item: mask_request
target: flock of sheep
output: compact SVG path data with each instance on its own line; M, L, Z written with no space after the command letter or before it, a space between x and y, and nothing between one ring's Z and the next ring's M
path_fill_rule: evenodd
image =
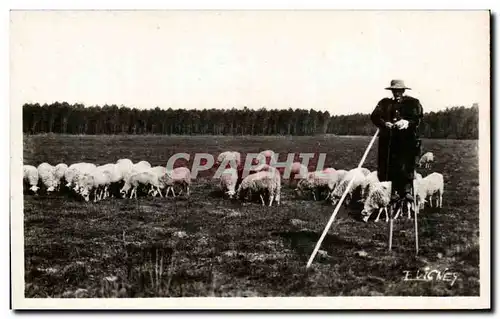
M146 160L135 163L128 159L121 159L114 163L99 166L89 163L76 163L69 166L63 163L53 166L48 163L43 163L38 166L24 165L24 181L26 188L35 193L42 187L47 193L64 190L61 186L88 201L93 197L94 202L111 197L137 197L138 189L152 196L168 197L171 191L174 198L178 188L178 195L184 193L189 196L192 177L188 167L178 167L170 170L162 166L152 167ZM307 167L296 161L289 168L289 186L293 187L297 197L302 197L308 194L318 201L322 193L326 192L325 199L336 205L353 179L352 184L345 198L346 205L355 202L363 204L362 219L366 222L374 212L378 212L377 222L384 211L388 222L387 210L391 196L391 182L379 182L376 171L371 172L365 168L356 168L348 171L329 168L318 171L309 172ZM268 150L260 153L257 159L262 164L253 166L248 171L248 176L243 177L244 170L241 165L241 154L237 152L222 152L217 159L217 164L223 167L222 173L218 177L220 190L230 198L245 200L249 196L259 195L262 204L272 206L273 202L280 206L283 168L279 169L269 164L270 158L274 156L274 151ZM423 207L427 201L432 206L434 196L437 207L441 207L444 184L443 174L435 172L423 177L416 172L414 183L417 206ZM428 167L434 160L433 154L429 152L421 157L419 167ZM396 219L402 210L397 210ZM410 207L408 207L408 218L410 218Z

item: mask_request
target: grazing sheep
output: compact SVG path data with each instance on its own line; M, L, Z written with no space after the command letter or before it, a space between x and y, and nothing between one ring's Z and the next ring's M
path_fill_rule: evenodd
M444 179L442 174L434 172L423 178L419 180L415 180L415 185L417 197L416 200L420 208L425 208L426 199L429 198L429 206L433 208L433 196L435 196L435 201L436 207L442 207L442 198L444 190Z
M181 190L179 196L182 192L182 188L184 188L186 192L187 196L190 196L191 174L190 170L186 167L178 167L170 171L168 169L165 174L160 177L160 182L162 187L167 187L166 193L165 197L167 197L171 189L174 198L176 196L174 190L174 186L177 185L181 186Z
M57 181L57 190L59 190L61 184L64 178L66 170L68 169L68 165L64 163L60 163L55 166L55 174L54 174Z
M125 183L120 192L122 195L122 197L125 197L130 189L130 198L134 197L137 198L137 190L140 185L150 186L150 189L154 189L153 196L156 196L156 194L159 190L161 193L161 187L159 179L157 175L149 171L138 172L131 175L129 179Z
M110 184L105 186L103 197L104 199L110 196L109 188L112 186L113 188L113 192L114 192L118 191L119 183L123 180L123 176L119 166L116 164L104 164L106 165L98 166L96 169L108 175Z
M236 193L236 185L238 178L238 173L236 169L232 168L226 168L222 173L220 177L220 184L219 184L221 191L225 194L226 194L232 199Z
M274 199L278 205L280 205L281 185L281 179L280 175L273 172L261 171L254 174L249 175L245 177L239 186L237 193L237 198L242 200L249 190L252 194L259 194L263 207L265 203L262 193L267 193L269 200L269 206L273 206L272 205Z
M339 174L337 174L337 171L327 170L328 171L322 170L324 171L318 171L310 172L306 178L299 181L295 190L297 195L300 196L307 190L311 191L313 195L315 202L319 197L322 191L327 190L329 195L334 189L339 181Z
M345 203L348 205L355 196L356 192L358 192L361 185L366 178L362 170L358 169L352 169L346 173L343 179L342 179L331 193L329 197L332 203L332 205L336 205L340 199L347 188L347 187L353 178L354 180L351 187L346 195L345 199Z
M69 166L65 173L65 178L68 183L65 185L68 187L74 186L74 191L78 193L79 191L79 181L83 176L83 175L92 173L97 167L95 164L82 162L83 163L79 163L73 164Z
M93 164L89 163L81 162L79 163L75 163L69 166L66 170L64 174L64 178L66 182L66 187L70 188L74 185L76 176L82 173L89 173L94 170L97 166Z
M434 155L432 152L428 152L423 155L422 156L419 161L419 167L422 167L429 168L434 161Z
M45 162L39 165L37 169L39 178L42 183L42 185L46 188L46 192L49 193L53 191L57 188L58 184L55 174L55 167Z
M26 185L30 190L36 194L39 188L37 185L38 185L39 180L39 176L37 168L31 165L24 165L23 168L23 180Z
M391 182L374 182L369 189L368 196L364 202L364 206L361 213L363 221L367 222L369 218L374 212L378 210L378 214L376 218L375 222L378 222L382 212L385 212L386 218L386 222L390 221L389 220L389 215L387 210L390 203L391 197Z
M363 181L361 185L361 197L360 202L363 204L368 196L370 188L373 184L380 182L378 176L377 171L374 171L369 174L366 177Z
M82 197L88 202L90 198L90 194L93 193L95 202L104 198L108 188L111 183L111 177L109 172L102 169L97 168L89 173L84 173L82 177L79 180L79 192Z
M227 162L226 168L232 161L233 163L233 160L237 167L240 167L241 163L241 155L239 152L233 151L227 151L220 153L217 158L216 164L220 166L223 162Z

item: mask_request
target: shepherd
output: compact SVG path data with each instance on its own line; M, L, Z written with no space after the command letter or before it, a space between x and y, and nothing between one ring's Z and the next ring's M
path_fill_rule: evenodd
M380 132L378 144L378 177L380 181L391 181L392 185L391 204L404 205L403 201L411 203L414 201L412 190L415 169L421 154L421 143L419 127L423 117L423 109L419 100L410 96L404 94L406 90L410 90L405 84L403 80L394 79L390 82L390 86L384 89L392 91L393 98L384 98L380 100L371 115L371 120L374 125L378 127Z

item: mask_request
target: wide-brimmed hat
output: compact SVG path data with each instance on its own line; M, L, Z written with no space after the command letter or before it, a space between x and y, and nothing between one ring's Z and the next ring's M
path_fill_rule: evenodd
M390 86L385 88L386 90L401 89L411 90L411 88L405 86L404 82L403 80L395 79L390 81Z

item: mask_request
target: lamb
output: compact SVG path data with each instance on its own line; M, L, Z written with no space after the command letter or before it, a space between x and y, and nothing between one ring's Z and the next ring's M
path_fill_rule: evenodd
M39 176L37 168L31 165L24 165L23 168L23 179L24 183L28 185L30 190L36 194L39 188L37 185L38 185L39 180Z
M145 172L149 171L151 169L151 165L149 162L145 161L141 161L131 166L129 160L125 159L126 160L122 160L119 164L119 168L121 172L122 170L122 177L125 185L131 176L138 173Z
M434 155L432 152L428 152L423 155L422 156L419 161L419 167L422 167L429 168L432 162L433 164L434 160Z
M430 207L433 207L433 195L436 199L436 207L442 207L442 198L444 190L444 179L442 174L434 172L424 178L420 180L414 180L417 195L416 198L417 204L420 208L424 208L427 199L429 196L429 203Z
M272 205L274 199L278 205L280 205L281 185L281 179L280 175L273 172L261 171L254 174L249 175L245 177L239 186L237 193L237 198L242 199L249 190L253 194L259 194L264 207L265 203L262 193L264 192L268 193L269 197L269 206L273 206Z
M236 193L235 189L238 178L238 173L236 169L232 168L228 168L223 171L220 177L220 184L219 184L221 191L225 194L226 194L232 199Z
M97 165L89 163L81 162L80 163L76 163L69 166L65 172L64 174L64 178L66 182L66 187L71 188L71 186L76 185L78 179L81 174L88 173L92 172L96 167L96 166ZM77 187L74 191L78 191Z
M156 192L161 191L160 189L161 185L160 184L159 177L155 174L149 171L144 171L142 172L134 173L125 183L120 192L124 198L131 188L130 198L134 197L137 198L137 190L140 185L144 185L149 186L153 189L155 189L152 196L156 196Z
M102 169L97 168L90 173L85 173L79 181L79 189L80 193L88 203L90 196L93 190L94 198L94 202L103 199L108 188L111 183L111 176L110 172Z
M295 190L297 195L301 195L304 190L309 190L312 192L314 200L316 201L318 197L316 195L321 193L322 190L328 190L328 195L332 192L338 183L340 174L337 174L337 171L327 170L319 171L310 172L306 178L299 181Z
M167 187L165 198L168 196L170 189L172 192L174 197L176 196L174 190L174 185L179 185L183 188L185 188L187 196L190 196L191 174L190 170L186 167L178 167L170 171L168 169L165 174L160 178L160 183L162 187ZM182 192L182 188L179 194L179 196Z
M227 162L227 164L228 164L234 161L237 167L240 167L241 163L241 155L239 152L233 151L227 151L220 153L217 158L216 164L220 166L223 162Z
M150 190L149 189L148 194L155 194L152 196L156 196L156 194L159 194L161 198L162 197L163 197L161 189L162 189L166 186L161 183L162 178L167 172L166 168L162 166L156 166L151 168L147 171L149 172L157 176L158 176L160 183L160 189L156 190L158 191L156 193L155 190L152 184Z
M39 165L37 169L39 178L41 181L43 186L45 186L47 193L49 193L55 190L58 185L58 183L55 176L55 167L45 162Z
M55 166L55 174L54 174L57 181L57 190L59 190L61 182L62 182L66 171L68 169L68 165L63 163L60 163Z
M114 164L110 163L112 164L107 164L100 166L99 165L96 169L101 172L107 174L109 178L109 184L104 186L104 190L103 197L104 199L110 196L109 189L109 188L112 184L115 190L118 185L118 183L119 183L123 180L123 176L119 166L116 164Z
M369 174L366 177L363 181L361 185L361 196L360 203L364 203L369 194L370 188L373 185L378 182L380 182L378 176L378 171L374 171Z
M352 169L346 173L343 179L342 179L331 193L329 197L332 203L332 205L336 205L340 199L347 188L347 187L353 178L354 180L352 184L351 187L346 195L345 202L348 205L353 198L355 193L358 191L361 185L366 178L362 170L358 169Z
M391 182L377 182L373 183L369 189L368 195L364 203L364 207L361 213L363 221L367 222L369 218L373 213L374 211L378 210L378 214L376 218L375 222L378 222L382 212L385 212L386 218L386 222L390 221L387 209L390 203L391 197Z

